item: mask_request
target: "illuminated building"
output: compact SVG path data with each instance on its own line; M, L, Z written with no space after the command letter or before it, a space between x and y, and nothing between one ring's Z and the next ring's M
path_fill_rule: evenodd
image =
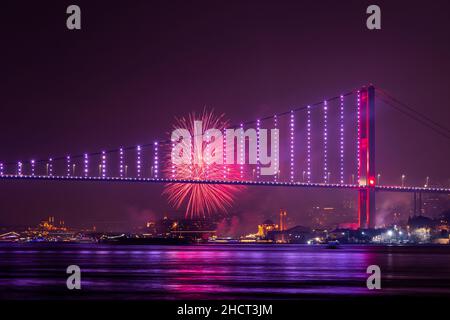
M56 226L55 223L54 216L49 216L48 220L44 220L38 225L38 229L45 231L66 231L67 229L64 224L66 224L62 220L59 222L59 226Z
M143 233L144 236L156 236L157 232L156 229L156 223L154 222L148 221L145 226Z
M171 230L171 235L172 235L196 241L207 241L211 237L216 235L216 226L215 222L209 220L197 219L185 219L173 222L170 228Z
M312 232L310 228L302 226L296 226L289 229L268 231L266 238L276 243L299 243L303 244L307 242L312 236Z
M436 227L440 232L445 232L449 233L450 229L450 210L446 210L448 211L444 211L441 215L437 220Z
M272 231L279 230L279 226L272 221L270 220L265 220L262 224L258 225L258 229L257 236L263 238L264 238L267 236L268 232Z
M408 219L408 233L412 241L420 243L425 243L430 241L431 237L431 232L434 225L433 219L420 215L418 216L413 216Z

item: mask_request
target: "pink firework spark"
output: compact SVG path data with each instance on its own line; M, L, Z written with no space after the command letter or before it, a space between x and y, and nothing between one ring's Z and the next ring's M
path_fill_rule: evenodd
M163 194L167 196L169 203L178 209L185 207L185 214L186 218L204 218L212 214L220 212L225 212L235 201L236 193L244 189L245 186L213 184L202 184L170 183L165 185ZM171 160L171 156L166 159L167 163L165 171L166 175L176 179L219 180L239 180L240 176L236 165L219 164L215 163L209 164L203 157L205 149L209 155L209 152L215 152L206 148L211 148L211 144L207 143L203 141L202 146L195 148L185 148L191 150L190 158L198 157L198 163L174 165ZM176 119L176 123L173 129L186 129L190 132L193 142L194 138L194 121L202 121L202 132L214 128L223 132L227 125L227 121L224 120L224 115L216 116L211 112L204 110L202 114L198 115L192 113L185 117Z

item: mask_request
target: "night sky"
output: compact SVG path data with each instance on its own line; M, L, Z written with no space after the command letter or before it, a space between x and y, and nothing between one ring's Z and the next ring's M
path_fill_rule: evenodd
M175 118L208 107L226 115L232 123L254 119L325 99L369 83L386 90L402 101L445 125L450 127L450 24L450 5L448 1L430 1L419 6L407 1L376 1L382 12L382 30L370 31L366 28L366 9L373 1L81 1L35 1L28 3L4 0L1 7L0 31L1 39L1 74L0 159L4 162L73 154L146 143L166 138ZM178 215L161 196L162 185L146 185L69 182L21 182L1 181L0 186L0 225L30 225L49 215L65 220L68 225L79 226L96 224L98 228L130 227L164 215ZM382 173L383 184L399 184L401 173L407 174L408 185L423 185L426 175L430 176L432 183L448 184L450 177L450 142L380 102L377 106L376 171ZM345 199L357 199L352 191L325 191L278 188L249 188L229 212L239 214L242 231L252 231L261 219L275 216L280 207L286 208L293 223L306 224L305 210L314 205L335 205ZM82 31L71 31L66 28L66 7L71 4L80 5L82 13ZM388 202L409 201L409 196L390 194L379 196L380 206Z

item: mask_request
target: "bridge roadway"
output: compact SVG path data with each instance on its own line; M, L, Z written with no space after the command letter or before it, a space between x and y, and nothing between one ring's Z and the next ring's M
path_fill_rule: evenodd
M288 182L276 181L264 181L242 180L237 181L225 180L213 180L179 179L168 178L122 177L81 176L41 175L18 175L4 174L0 176L0 180L37 180L64 181L119 182L146 183L187 183L210 184L242 185L253 186L267 186L290 187L315 188L342 189L353 189L357 190L363 188L368 188L368 186L362 186L355 184L343 184L321 183ZM428 187L394 186L380 185L372 187L377 191L396 192L438 193L445 194L450 194L450 188Z

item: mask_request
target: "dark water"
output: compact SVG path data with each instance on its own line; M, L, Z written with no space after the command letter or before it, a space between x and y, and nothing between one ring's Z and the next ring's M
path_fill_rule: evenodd
M450 295L450 246L410 247L347 246L332 251L322 246L292 245L203 245L181 246L135 246L76 244L0 244L0 298L5 299L203 299L320 299L367 295L423 295ZM373 264L381 266L382 275L382 289L375 291L366 289L366 267ZM82 272L82 289L69 291L66 287L66 267L73 264L78 265Z

